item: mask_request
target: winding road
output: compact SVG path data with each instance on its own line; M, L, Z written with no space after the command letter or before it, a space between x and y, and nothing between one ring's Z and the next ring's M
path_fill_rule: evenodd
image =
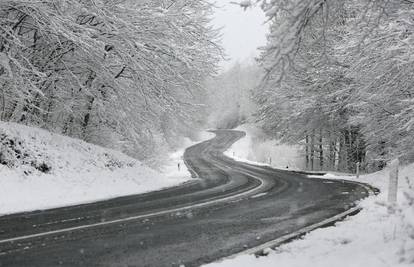
M251 249L342 213L352 208L356 201L367 196L369 190L365 185L335 180L311 179L302 174L234 161L223 154L234 142L244 136L244 132L228 130L217 130L215 138L190 147L185 151L184 159L194 178L189 182L179 186L151 193L124 197L95 203L56 209L11 215L0 217L0 266L37 266L41 267L54 266L174 266L196 266Z

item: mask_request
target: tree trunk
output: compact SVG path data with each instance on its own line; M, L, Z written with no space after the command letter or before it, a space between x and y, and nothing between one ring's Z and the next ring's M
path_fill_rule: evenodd
M313 130L312 133L311 139L310 156L310 170L313 171L314 169L314 162L315 146L315 130Z
M305 151L306 165L306 169L309 169L310 158L309 157L309 136L307 133L305 139L306 140Z
M82 124L82 131L83 139L87 141L87 130L90 120L93 104L95 100L95 98L94 97L90 97L92 98L88 101L86 113L84 116L84 118Z
M329 169L334 170L335 168L335 144L334 137L332 133L333 132L329 132L329 164L328 168L331 168Z
M323 133L323 131L324 130L320 129L319 142L319 156L320 166L320 170L323 170L324 162L324 160L323 155L324 157L323 148L323 135L322 137Z

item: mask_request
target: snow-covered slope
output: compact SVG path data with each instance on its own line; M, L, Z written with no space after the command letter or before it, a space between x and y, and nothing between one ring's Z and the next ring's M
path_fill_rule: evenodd
M324 176L313 176L309 179L316 179L321 178L354 180L371 184L381 190L380 195L369 197L358 204L363 208L360 213L335 224L335 226L316 230L295 241L278 247L275 251L269 250L269 256L257 258L251 255L242 256L207 265L213 267L269 267L273 266L282 267L307 267L311 265L315 267L391 267L414 266L414 163L400 168L398 198L397 206L391 206L387 203L389 168L379 172L362 176L358 179L352 176L338 176L330 173ZM234 145L233 150L238 151L245 149L242 141Z
M282 144L277 141L266 139L264 134L258 127L253 124L245 124L236 128L235 130L245 131L246 136L235 143L224 153L226 155L240 161L244 161L261 165L268 165L276 168L285 169L288 167L290 169L303 169L305 163L301 154L299 147L290 145Z
M177 170L177 163L181 160L179 154L175 153L168 164L164 167L162 173L145 166L140 162L119 152L97 146L78 140L51 133L40 129L17 124L0 122L0 214L4 214L63 206L89 202L151 191L180 184L190 179L190 175L183 163L181 170Z

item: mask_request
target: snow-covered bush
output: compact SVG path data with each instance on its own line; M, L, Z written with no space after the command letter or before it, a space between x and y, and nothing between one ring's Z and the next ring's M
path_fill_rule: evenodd
M35 169L41 172L46 173L50 172L52 168L50 165L48 157L44 153L44 151L39 150L35 148L31 149L26 143L25 141L17 137L9 135L0 128L0 164L6 166L10 168L22 167L23 166L27 168L23 173L28 174L31 172L31 169Z

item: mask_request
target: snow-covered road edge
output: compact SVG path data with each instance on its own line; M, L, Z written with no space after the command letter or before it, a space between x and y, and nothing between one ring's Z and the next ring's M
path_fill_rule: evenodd
M187 179L196 178L195 173L191 168L191 166L187 165L184 158L184 153L186 149L190 147L208 140L213 138L216 135L208 130L206 130L198 133L197 141L192 141L188 139L182 147L174 152L169 154L168 159L168 163L165 163L163 167L162 165L161 172L169 177L182 176L184 172ZM178 169L178 163L180 167Z
M269 140L259 127L258 127L253 124L243 124L235 129L246 133L246 136L235 142L228 150L224 152L225 155L238 161L263 166L267 166L280 169L299 170L303 168L305 163L300 153L299 147L290 145L283 144L274 140Z
M221 260L229 259L233 259L239 256L246 255L266 255L269 251L269 249L274 248L288 241L296 239L316 229L321 228L339 221L343 220L343 219L360 211L362 207L356 206L346 211L326 219L320 222L310 225L299 230L285 235L273 240L269 241L258 246L247 249L239 253L232 255ZM374 196L375 193L370 186L361 185L367 190L369 196Z
M37 210L43 210L97 202L115 198L161 190L166 188L178 186L192 181L191 176L183 163L179 171L176 164L181 161L185 148L212 137L211 133L201 133L197 141L187 141L179 151L170 154L166 164L159 170L151 169L139 161L117 151L101 147L75 139L52 133L38 128L25 126L20 124L0 122L0 216ZM42 163L51 169L44 172L37 169Z
M311 227L254 248L250 249L208 265L210 267L228 267L232 266L245 267L266 267L270 266L287 267L308 267L310 262L317 267L328 267L332 266L345 267L362 267L373 266L378 267L395 266L411 266L414 262L414 212L412 204L408 198L408 194L414 195L409 183L414 175L414 164L401 167L399 189L399 202L395 208L395 213L389 213L390 207L386 201L388 186L388 169L373 174L363 175L357 180L355 176L345 175L341 176L330 173L322 176L318 175L308 175L314 179L338 179L372 185L380 189L380 193L376 195L370 190L370 196L359 202L357 206L343 214L331 218L325 223L318 224ZM233 147L224 153L236 160L241 159L233 156L232 151L239 149ZM256 253L260 255L269 253L268 257L261 257L257 258L251 255ZM333 227L318 228L331 223L336 222ZM242 161L255 164L255 162L242 159ZM265 249L278 246L275 250ZM361 211L352 217L348 216L357 212ZM294 241L285 244L289 239ZM301 239L295 239L300 235ZM260 165L270 165L261 163Z

